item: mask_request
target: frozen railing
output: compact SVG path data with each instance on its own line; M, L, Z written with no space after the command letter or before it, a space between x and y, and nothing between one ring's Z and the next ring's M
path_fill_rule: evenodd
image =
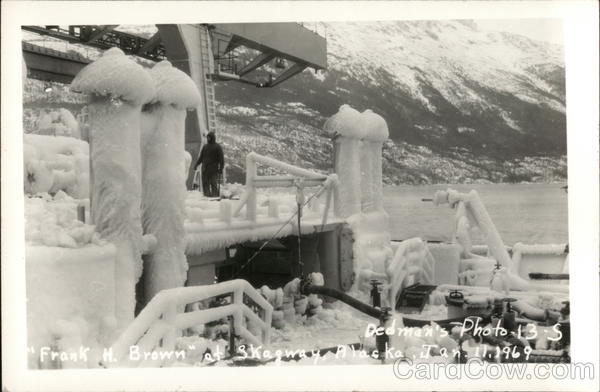
M246 158L246 181L245 190L237 201L225 199L217 202L187 200L186 223L186 251L188 255L195 255L247 241L257 241L272 237L279 238L320 226L324 227L334 215L334 190L338 185L337 174L325 175L301 168L251 152ZM289 194L284 195L275 193L263 204L258 206L257 193L258 188L280 188L283 187L296 187L296 200L292 201ZM257 164L273 168L287 175L273 175L259 176L257 172ZM302 229L297 229L298 224L302 225ZM298 221L298 211L302 219ZM306 188L312 188L309 194Z
M326 205L323 214L323 223L325 223L329 213L334 187L337 182L337 176L333 174L328 176L311 171L251 152L246 156L246 190L232 212L232 216L238 216L244 206L246 206L246 219L252 222L256 222L257 216L257 209L256 192L258 188L277 187L297 187L301 188L319 186L323 186L313 198L319 197L322 192L327 191ZM289 174L281 176L259 176L257 172L257 163L281 170ZM267 214L271 217L277 217L279 212L275 209L271 208Z
M192 327L218 320L232 316L235 335L239 336L249 343L255 345L268 345L270 341L270 328L272 320L273 307L245 280L239 279L206 286L198 286L175 288L161 291L156 295L125 330L111 347L112 357L117 361L104 363L107 367L116 366L122 367L149 366L160 366L174 358L170 353L174 352L177 337L182 335L182 331ZM198 310L190 312L180 313L177 309L183 309L185 305L231 293L232 299L230 304L218 307ZM132 347L139 353L150 353L155 352L159 355L151 356L149 360L134 361L129 354ZM260 308L259 315L244 303L244 296L248 297ZM260 330L260 336L255 336L246 326L246 320ZM167 354L161 356L161 352Z

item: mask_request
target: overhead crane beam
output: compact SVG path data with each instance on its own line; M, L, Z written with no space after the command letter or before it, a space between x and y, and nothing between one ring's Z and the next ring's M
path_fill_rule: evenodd
M309 66L306 64L294 64L281 73L277 78L269 82L266 87L274 87L279 84L301 72Z
M245 75L251 72L272 60L276 57L274 53L269 52L267 53L262 53L257 56L239 71L237 72L240 77Z

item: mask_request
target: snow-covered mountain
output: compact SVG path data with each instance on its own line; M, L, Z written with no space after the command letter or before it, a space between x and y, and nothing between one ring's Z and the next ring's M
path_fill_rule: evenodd
M257 89L231 82L218 85L219 113L225 141L238 155L246 151L248 146L320 169L329 168L329 146L317 147L328 143L320 130L326 118L336 112L341 104L348 103L360 110L370 109L382 115L388 122L391 138L385 147L384 177L388 183L408 182L413 183L490 181L564 181L566 174L566 135L564 57L563 47L508 33L481 31L473 21L393 21L389 22L321 23L318 31L325 31L328 43L328 71L316 75L311 69L273 89ZM242 136L244 143L235 142Z
M274 88L258 89L238 82L217 83L219 138L224 144L230 167L230 178L241 181L245 153L252 150L307 167L325 171L331 168L331 143L321 130L326 118L335 113L341 104L347 103L360 110L371 109L387 119L391 138L384 146L384 178L387 183L425 183L491 181L560 181L566 178L566 133L564 57L563 47L512 34L479 30L473 21L387 21L378 22L320 23L317 31L326 33L328 45L328 71L316 74L310 69ZM251 53L241 53L242 58L251 59ZM259 73L270 70L267 64Z

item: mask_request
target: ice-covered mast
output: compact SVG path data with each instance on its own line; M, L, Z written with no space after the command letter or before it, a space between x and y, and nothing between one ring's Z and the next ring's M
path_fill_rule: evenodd
M135 285L142 271L141 178L140 129L141 107L155 96L153 83L147 72L142 67L126 57L120 49L112 48L104 53L99 59L85 67L75 78L70 86L73 91L89 94L90 148L91 182L91 218L101 236L116 244L117 256L115 271L116 287L116 315L122 325L133 318L135 305Z
M339 186L334 191L335 204L334 202L335 215L339 217L346 218L350 216L361 212L361 166L360 158L361 140L364 135L364 129L362 125L360 112L347 105L342 105L337 113L333 116L325 123L324 130L334 138L335 147L334 169L340 180Z
M156 98L152 103L146 106L142 114L142 141L143 191L142 204L144 233L155 235L158 245L153 253L145 256L144 277L145 300L148 301L161 290L183 286L186 280L187 264L185 253L185 232L184 227L186 184L185 121L187 109L196 107L201 99L195 84L188 75L172 66L167 60L154 65L150 72L156 88Z
M373 211L383 212L383 204L382 153L383 143L388 139L389 135L388 127L386 121L379 115L369 110L365 110L361 115L364 131L363 144L361 150L361 178L362 200L362 207L364 212Z

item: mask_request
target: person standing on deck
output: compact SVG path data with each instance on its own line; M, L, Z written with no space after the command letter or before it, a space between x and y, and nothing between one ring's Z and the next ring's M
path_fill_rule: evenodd
M214 132L209 132L207 135L207 143L202 148L198 159L195 166L195 170L202 163L201 174L203 193L206 197L219 197L219 183L224 167L224 156L222 148L216 141Z

